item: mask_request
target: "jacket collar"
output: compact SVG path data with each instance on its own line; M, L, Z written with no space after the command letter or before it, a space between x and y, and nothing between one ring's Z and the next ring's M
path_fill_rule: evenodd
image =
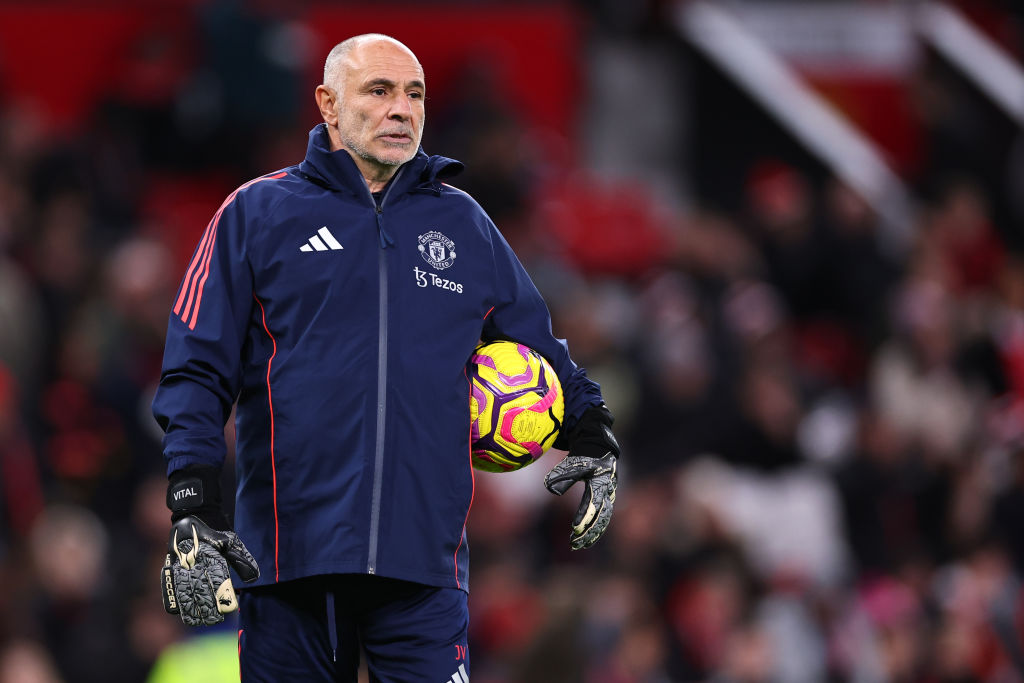
M367 188L364 178L349 153L344 150L332 152L325 123L320 123L310 131L305 159L299 165L299 170L314 182L335 191L344 191L360 196L365 195ZM415 191L427 191L440 195L442 180L452 177L462 171L464 166L461 162L442 156L428 156L421 147L414 158L405 164L391 181L398 184L392 189L398 194Z

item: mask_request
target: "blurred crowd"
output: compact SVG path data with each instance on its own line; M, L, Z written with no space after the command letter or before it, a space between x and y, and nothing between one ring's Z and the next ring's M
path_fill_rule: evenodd
M911 245L901 252L885 248L877 215L849 186L782 159L766 157L751 164L736 206L681 205L636 181L600 176L574 160L572 134L532 127L476 63L468 64L458 93L432 106L424 147L466 161L468 172L456 182L489 210L549 300L556 332L604 389L623 448L617 512L605 538L588 552L571 553L567 535L576 497L551 498L539 482L557 455L511 475L478 473L469 533L472 550L470 645L477 683L852 682L962 683L1024 681L1024 253L993 210L992 189L969 171L952 168L915 197ZM164 557L169 517L159 431L149 412L170 304L193 244L181 244L182 221L197 236L220 198L245 179L300 159L312 120L287 61L209 49L206 62L172 78L161 67L179 59L181 47L157 34L140 46L122 87L103 99L80 131L46 130L35 112L0 95L0 683L158 681L160 655L231 629L189 631L162 610L157 574ZM240 45L226 33L280 29L271 23L248 26L213 2L199 23L208 45ZM217 657L234 658L233 645L225 639ZM249 102L254 82L262 89L258 107Z

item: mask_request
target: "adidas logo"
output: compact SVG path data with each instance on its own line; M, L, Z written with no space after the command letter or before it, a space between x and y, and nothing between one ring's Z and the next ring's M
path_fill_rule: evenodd
M444 683L469 683L469 677L466 671L464 664L460 664L458 669L449 680L444 681Z
M309 238L308 242L304 244L300 247L300 251L305 252L333 250L340 250L344 248L335 238L325 225L318 230L316 234Z

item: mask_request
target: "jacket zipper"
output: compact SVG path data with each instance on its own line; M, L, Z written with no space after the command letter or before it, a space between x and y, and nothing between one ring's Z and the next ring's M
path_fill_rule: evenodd
M374 461L373 486L367 568L367 574L376 574L381 499L382 493L382 472L384 461L384 450L386 415L386 395L388 352L387 302L388 298L387 256L386 247L394 242L384 229L382 217L384 205L404 169L403 167L392 180L378 206L370 192L370 199L374 204L381 248L378 253L379 305L378 313L379 317L376 436Z

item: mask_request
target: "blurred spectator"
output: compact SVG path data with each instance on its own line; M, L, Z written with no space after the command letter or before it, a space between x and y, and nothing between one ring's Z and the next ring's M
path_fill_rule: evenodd
M985 199L980 189L968 180L960 180L949 185L941 199L929 230L929 240L935 244L952 275L954 288L957 292L968 294L986 291L992 288L1000 271L1004 257L1004 248L990 221Z
M992 520L994 533L1000 544L1004 547L1018 577L1024 576L1024 448L1018 445L1011 453L1011 468L1006 485L994 498L992 505Z
M35 642L27 640L16 640L8 643L0 651L0 683L61 683L63 679L59 676L51 658L44 647Z
M749 173L747 192L749 208L748 227L752 238L764 256L770 280L777 286L790 312L800 320L819 313L834 299L827 259L833 247L828 241L831 237L815 222L812 190L806 178L796 169L778 161L764 160Z
M42 510L44 502L42 484L36 455L21 416L18 385L13 375L0 363L0 522L0 559L2 559L7 541L26 539L37 516Z
M905 438L924 450L926 456L943 460L955 459L975 433L982 398L979 387L967 385L957 370L955 362L959 342L955 317L957 310L949 294L939 282L921 277L906 280L902 285L896 304L896 336L885 343L873 359L868 380L872 398L879 410Z
M197 127L206 133L206 139L195 141L211 148L207 158L215 163L230 162L245 179L291 163L295 154L288 152L281 160L279 138L307 129L298 116L303 113L300 103L310 101L303 93L304 74L312 61L310 31L294 18L298 6L268 2L241 2L237 0L217 0L196 6L199 43L204 65L194 76L190 89L177 103L183 135L195 136ZM206 120L195 121L196 114L205 116Z
M33 391L38 384L40 369L43 359L42 312L34 282L28 278L21 267L0 252L0 362L12 371L19 385ZM30 393L29 400L36 397ZM0 199L0 207L5 203Z
M627 438L634 448L630 466L639 474L668 470L711 447L722 428L723 417L716 410L715 400L722 400L713 382L718 371L710 329L702 317L705 313L690 281L681 273L667 272L652 278L638 296L639 309L646 323L643 333L637 335L638 366L640 385L635 417Z
M139 681L149 664L138 659L130 648L126 648L128 618L132 605L114 566L106 560L114 550L109 534L97 517L85 508L67 505L51 505L37 520L31 534L31 558L36 577L32 595L32 622L22 627L36 625L64 680L70 683Z
M863 372L863 360L882 340L885 334L888 298L899 274L899 264L883 249L878 218L862 197L846 184L837 179L831 179L825 190L824 228L829 231L835 243L833 252L827 256L835 297L829 304L832 315L830 322L839 325L852 336L858 355L858 365L838 374L847 383L856 383L856 377Z
M427 135L424 147L457 158L466 165L466 172L455 181L459 187L472 195L495 221L517 253L532 246L528 235L530 202L538 181L545 175L544 165L552 160L543 158L526 127L517 117L517 111L502 98L504 76L499 64L484 57L461 64L455 79L459 86L447 99L446 105L437 113L438 123Z
M837 485L842 498L845 533L854 556L858 575L869 577L897 571L907 563L923 557L933 561L942 556L950 482L940 463L923 461L915 456L908 441L886 415L870 411L861 422L857 452L837 472Z

